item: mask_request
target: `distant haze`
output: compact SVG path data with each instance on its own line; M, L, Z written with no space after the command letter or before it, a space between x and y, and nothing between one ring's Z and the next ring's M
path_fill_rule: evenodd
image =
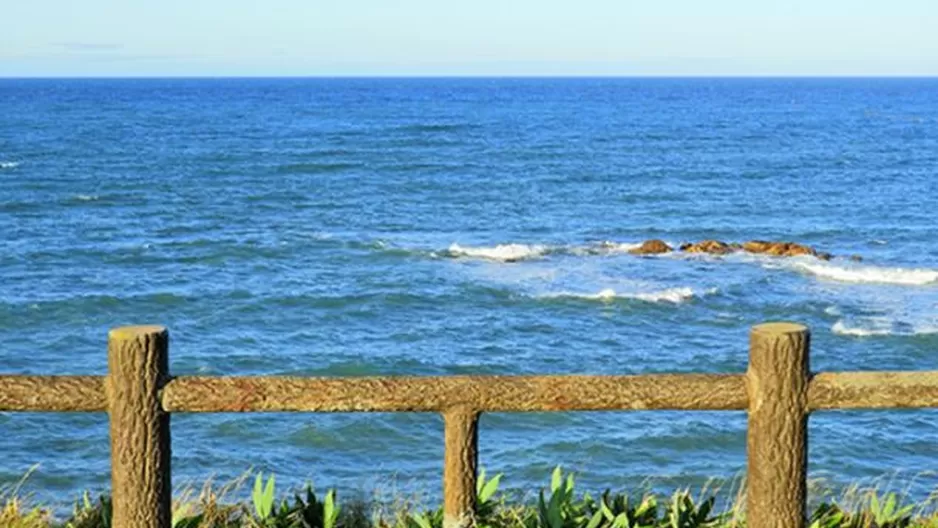
M478 0L471 2L416 0L281 0L266 2L239 0L169 0L158 2L115 0L33 0L26 2L3 0L0 34L0 76L378 76L543 75L547 76L662 75L938 76L938 3L933 0L854 1L840 0L791 0L780 2L741 0L664 0L652 2L617 0Z

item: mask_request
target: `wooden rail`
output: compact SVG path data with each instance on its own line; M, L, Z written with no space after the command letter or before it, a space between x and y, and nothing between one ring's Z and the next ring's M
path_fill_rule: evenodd
M938 371L809 373L810 334L806 326L790 323L767 323L751 330L749 368L745 374L712 375L680 374L625 376L482 376L320 378L285 377L171 377L168 367L168 332L159 326L122 327L108 333L108 376L34 376L0 375L0 411L108 411L110 422L113 512L114 528L171 528L170 414L184 412L439 412L445 422L444 509L446 528L463 528L474 523L478 422L481 412L572 411L665 409L676 410L746 410L748 414L747 443L747 525L754 528L802 528L805 524L807 436L807 417L815 410L938 407Z

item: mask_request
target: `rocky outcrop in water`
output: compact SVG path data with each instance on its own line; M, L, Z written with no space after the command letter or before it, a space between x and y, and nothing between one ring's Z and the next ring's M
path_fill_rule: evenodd
M684 252L693 253L703 253L719 255L726 254L733 252L735 250L730 245L724 242L716 240L706 240L693 244L689 243L681 245L680 250Z
M637 255L644 255L661 254L671 252L672 248L668 244L661 240L655 239L644 241L638 248L630 249L629 253Z
M743 250L750 253L761 254L766 254L774 256L784 256L788 257L806 255L813 256L827 260L831 259L831 254L816 251L814 248L792 242L773 242L758 240L751 240L742 245Z
M723 255L741 251L756 254L762 254L783 257L790 257L806 255L815 257L824 260L830 260L833 256L829 253L821 252L809 246L791 242L777 241L752 240L742 243L729 243L717 240L705 240L695 243L685 243L680 246L679 251L690 253L701 253L715 255Z
M694 243L682 243L677 250L682 252L717 255L724 255L738 252L742 252L782 257L811 256L824 260L829 260L834 257L829 253L819 251L812 247L794 242L782 241L751 240L741 243L731 243L712 239L709 239ZM665 242L659 239L645 240L640 246L629 250L629 254L640 255L655 255L671 252L675 250ZM852 254L851 260L860 261L861 257ZM604 243L614 247L612 243Z

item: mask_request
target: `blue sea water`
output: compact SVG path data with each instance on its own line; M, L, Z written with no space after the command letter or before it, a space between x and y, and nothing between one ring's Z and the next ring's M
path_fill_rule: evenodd
M174 374L315 376L573 373L740 372L746 368L749 327L768 320L795 320L812 327L814 370L938 370L938 79L129 79L125 80L0 80L0 372L22 374L104 374L108 328L139 323L165 324L171 331L171 368ZM221 414L173 416L173 470L176 483L237 477L251 466L276 472L280 482L357 489L396 489L438 496L442 464L442 421L434 414ZM480 427L481 464L514 488L542 484L556 463L577 470L585 488L698 485L710 478L737 478L745 467L745 414L732 412L485 414ZM810 474L840 484L886 476L923 494L936 487L938 464L938 412L914 411L819 412L810 419ZM105 414L0 414L0 483L13 483L38 463L25 488L46 500L69 501L83 489L104 490L109 484L107 420ZM828 263L810 258L632 256L627 250L648 237L669 241L781 239L807 243L839 256Z

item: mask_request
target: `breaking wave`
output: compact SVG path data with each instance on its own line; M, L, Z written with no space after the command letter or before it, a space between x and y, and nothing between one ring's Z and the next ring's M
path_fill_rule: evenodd
M619 242L603 241L603 242L581 246L573 246L566 248L567 252L574 255L603 255L626 254L635 249L641 247L642 243L625 243Z
M552 249L548 246L542 245L516 244L501 244L494 246L482 246L478 247L464 246L454 243L447 249L446 254L453 257L463 257L476 258L504 262L512 262L540 257L548 253Z
M820 278L852 283L874 283L904 285L924 285L938 283L938 270L902 268L893 268L864 265L836 264L812 259L793 259L787 265L793 269L810 274Z
M637 243L607 242L582 245L556 245L511 243L492 246L464 246L454 243L445 251L441 252L444 256L474 258L504 262L513 262L534 259L553 254L580 256L625 254L642 245Z
M690 300L701 295L689 287L678 287L661 290L646 292L618 292L610 287L595 293L555 292L537 295L538 298L567 298L603 301L607 302L622 299L627 299L655 303L666 303L679 304ZM715 293L715 290L708 290L708 293Z
M18 167L20 164L19 162L5 161L0 161L0 169L10 169Z
M836 334L840 335L860 337L877 336L889 335L892 334L891 324L885 322L879 323L869 323L866 325L856 325L847 323L843 320L839 320L832 326L831 331Z
M848 322L844 320L839 320L832 326L831 331L836 334L840 335L858 337L887 336L904 336L934 334L938 333L938 323L914 325L904 324L884 318L868 318L860 322Z

